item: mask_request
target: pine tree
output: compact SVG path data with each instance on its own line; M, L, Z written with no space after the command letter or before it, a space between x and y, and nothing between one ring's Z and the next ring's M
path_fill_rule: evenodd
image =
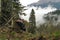
M18 13L22 14L22 10L23 11L25 10L23 8L25 7L21 5L19 1L20 0L2 0L1 3L1 15L3 16L0 16L0 25L4 25L3 26L8 24L8 26L10 22L14 21L14 20L19 18L19 17Z
M29 25L30 29L30 32L33 33L35 32L36 24L35 14L34 9L32 9L29 20L30 26Z
M11 18L11 2L10 4L11 0L1 0L1 13L0 20L0 24L3 25Z

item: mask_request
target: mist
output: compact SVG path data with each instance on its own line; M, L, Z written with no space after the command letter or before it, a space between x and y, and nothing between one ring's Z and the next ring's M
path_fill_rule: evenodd
M36 18L36 21L37 25L41 24L45 22L43 18L44 14L48 14L46 13L51 12L56 10L58 9L51 7L50 5L47 7L43 8L39 7L39 8L33 6L31 7L27 6L29 7L26 7L27 10L23 12L27 14L28 15L24 16L23 15L20 17L28 21L29 23L29 19L30 15L32 9L34 9Z

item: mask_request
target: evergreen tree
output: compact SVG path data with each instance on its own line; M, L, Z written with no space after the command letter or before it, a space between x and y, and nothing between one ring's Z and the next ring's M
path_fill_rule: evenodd
M11 0L1 0L1 13L0 20L0 24L3 25L11 18L11 2L10 4Z
M36 24L35 14L34 9L32 9L29 20L30 26L29 25L30 29L30 32L33 33L35 32Z
M25 10L23 8L25 7L21 5L19 1L20 0L2 0L1 3L1 12L0 21L0 25L2 25L4 26L6 23L6 25L11 23L9 22L13 22L14 20L19 18L19 17L18 13L22 14L23 13L21 12Z

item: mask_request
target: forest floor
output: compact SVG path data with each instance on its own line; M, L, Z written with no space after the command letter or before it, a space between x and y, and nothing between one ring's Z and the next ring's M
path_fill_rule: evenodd
M12 28L6 27L1 27L0 30L0 40L41 40L39 39L38 39L40 35L38 34L40 33L33 34L26 32L23 31L17 32L13 30L10 29ZM42 39L44 40L48 40L49 39L49 40L53 40L54 39L54 36L50 39L48 37ZM57 38L56 40L60 40L60 36L59 39ZM47 35L46 34L46 36L47 36ZM52 39L52 38L53 38L53 39Z
M35 37L37 37L32 34L27 32L22 32L24 31L20 32L22 31L18 32L17 32L13 30L11 32L11 29L7 27L1 27L0 30L0 40L29 40Z

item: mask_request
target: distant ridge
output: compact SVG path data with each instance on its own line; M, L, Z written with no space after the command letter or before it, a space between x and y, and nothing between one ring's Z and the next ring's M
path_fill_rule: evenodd
M54 1L49 1L45 0L48 2L44 2L43 0L43 2L39 0L38 2L34 3L33 3L27 6L33 6L37 7L41 6L42 8L47 7L49 6L47 5L51 5L51 6L56 8L59 9L60 9L60 1L57 0L56 2Z

